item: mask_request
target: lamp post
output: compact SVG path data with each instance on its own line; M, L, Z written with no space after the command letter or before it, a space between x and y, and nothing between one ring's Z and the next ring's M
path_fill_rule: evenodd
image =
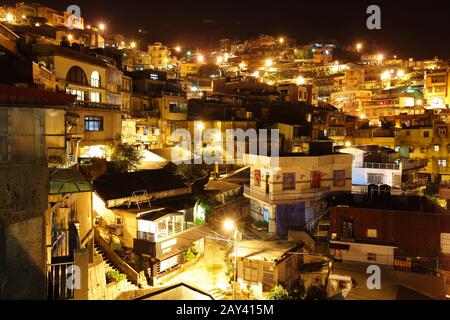
M238 267L237 260L239 241L239 232L236 224L231 220L227 220L224 222L224 226L225 230L230 231L234 231L234 245L235 249L234 260L234 266L233 279L234 277L232 289L233 295L233 300L236 300L236 293L237 275L237 271Z

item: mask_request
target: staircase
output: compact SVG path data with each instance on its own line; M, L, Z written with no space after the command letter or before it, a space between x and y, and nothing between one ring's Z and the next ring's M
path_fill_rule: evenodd
M115 271L120 272L111 262L102 251L98 246L96 243L94 246L94 255L96 256L100 256L105 264L105 274L110 271ZM130 281L128 277L127 277L125 281L126 281L126 286L127 290L125 291L130 291L139 290L139 287L134 284Z

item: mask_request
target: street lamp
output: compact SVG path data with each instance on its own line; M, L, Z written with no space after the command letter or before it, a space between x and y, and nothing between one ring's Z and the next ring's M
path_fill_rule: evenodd
M363 46L362 43L357 43L356 46L357 51L360 52Z
M106 27L104 23L100 23L98 26L98 27L100 31L105 31Z
M237 274L238 267L237 260L238 251L239 239L239 232L236 224L231 220L226 220L224 223L224 229L229 232L234 232L234 244L235 248L234 263L234 273L233 278L234 276L233 287L233 300L236 300L236 294Z

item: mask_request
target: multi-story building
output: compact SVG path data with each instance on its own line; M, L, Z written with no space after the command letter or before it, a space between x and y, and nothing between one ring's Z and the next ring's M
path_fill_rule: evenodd
M156 69L167 69L169 65L171 62L171 50L166 46L159 42L155 42L154 44L148 46L148 53L150 57L152 67Z
M69 147L69 152L75 156L94 157L106 157L106 147L121 135L121 96L118 89L122 84L122 72L115 68L114 62L106 57L99 58L82 53L75 50L51 45L37 45L32 48L38 57L40 63L55 71L58 92L64 92L76 96L76 101L68 111L76 116L70 117L74 120L68 134L75 139L73 145Z
M66 123L66 107L74 101L73 97L64 94L32 89L7 86L1 85L0 90L0 197L0 261L0 280L2 284L0 295L3 299L45 299L47 296L49 268L52 262L51 245L49 239L51 220L48 197L53 186L49 181L54 170L49 170L49 166L57 168L67 164L65 127Z
M425 107L432 109L441 109L450 106L450 72L446 69L439 69L437 70L430 70L425 73L425 78L424 97L426 101Z
M246 164L250 166L251 173L250 186L245 187L244 196L250 199L251 213L252 218L258 221L263 221L266 225L268 232L276 234L281 237L286 237L290 228L310 228L325 210L325 200L329 193L351 191L351 176L352 156L347 154L333 154L331 143L318 142L309 144L309 151L302 154L282 154L278 157L262 156L250 154L246 155Z
M352 154L353 156L352 177L353 191L360 192L367 192L367 185L382 185L389 186L392 193L401 194L416 192L421 188L425 187L429 181L428 177L419 171L427 166L427 159L399 159L394 157L394 150L374 145L367 145L365 146L357 146L340 149L340 152Z
M362 102L361 111L360 116L369 120L370 124L375 125L379 125L380 121L385 117L402 114L417 115L425 114L425 109L423 108L421 99L417 99L414 95L406 93L400 93L398 94L381 94L372 96L371 100Z
M447 279L450 268L448 263L450 236L450 217L447 211L426 198L414 196L374 195L351 194L334 197L331 202L332 208L330 212L330 252L333 256L335 261L362 265L366 271L366 265L378 265L385 268L388 277L390 271L395 271L397 279L408 279L413 286L426 279L426 286L417 286L436 299L444 299L450 292L450 285ZM432 285L437 281L439 285Z

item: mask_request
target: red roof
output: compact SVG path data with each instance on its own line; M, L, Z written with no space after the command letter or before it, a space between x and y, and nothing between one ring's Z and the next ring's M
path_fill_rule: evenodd
M5 85L0 85L0 104L4 105L33 106L67 106L75 102L75 96L70 95L63 93L58 93L44 90L25 88L18 87Z

